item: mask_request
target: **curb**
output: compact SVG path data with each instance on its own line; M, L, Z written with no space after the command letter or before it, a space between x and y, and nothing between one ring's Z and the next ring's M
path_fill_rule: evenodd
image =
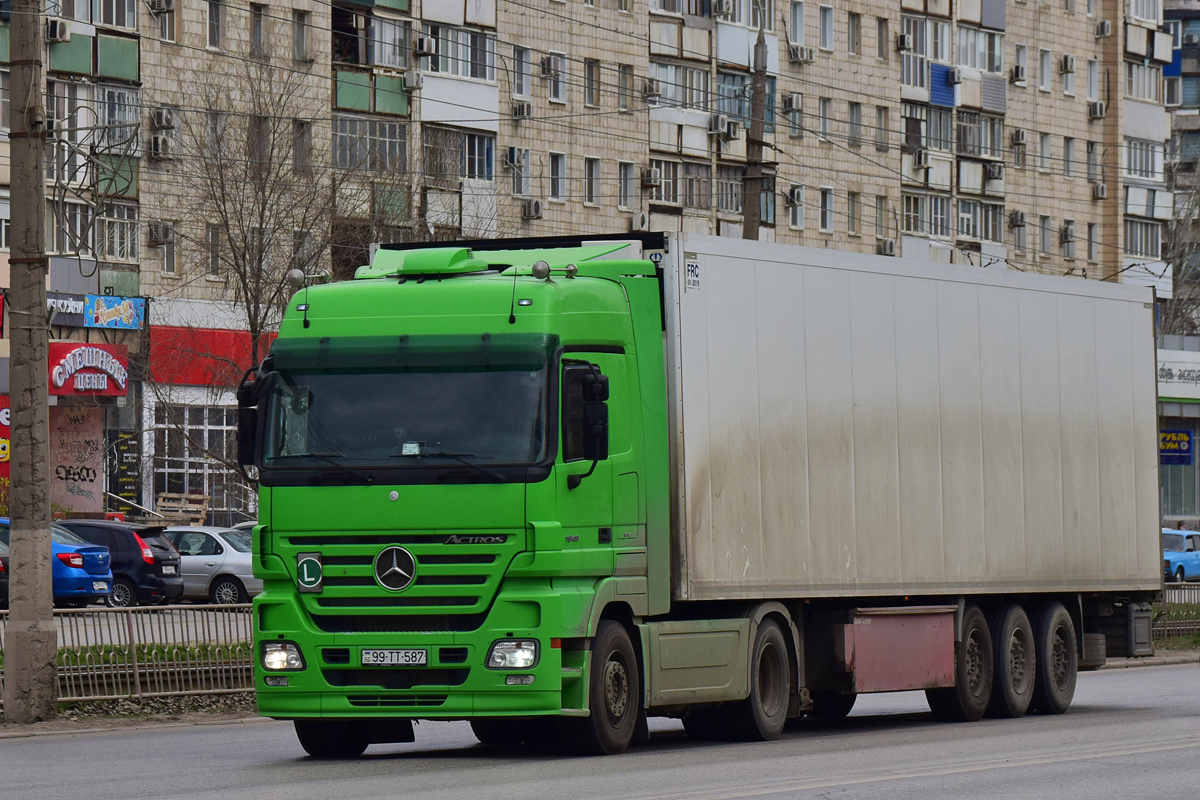
M1120 669L1159 666L1193 664L1200 663L1200 655L1191 654L1189 655L1135 658L1117 658L1108 660L1106 664L1097 669L1101 670Z
M95 727L23 730L15 731L0 730L0 740L27 738L35 736L52 735L69 735L124 732L182 728L221 725L242 725L268 723L277 721L265 717L254 716L240 719L180 721L123 725L115 727ZM33 723L50 725L54 723Z

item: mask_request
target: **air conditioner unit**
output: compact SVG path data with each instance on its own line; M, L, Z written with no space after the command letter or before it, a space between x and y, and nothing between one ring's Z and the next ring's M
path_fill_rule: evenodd
M1094 200L1106 200L1108 195L1107 189L1107 185L1103 183L1096 183L1092 185L1092 195Z
M152 127L158 130L170 129L174 128L174 116L172 108L161 107L153 110L151 119Z
M1027 139L1027 134L1025 129L1016 128L1011 131L1011 144L1015 146L1022 146L1026 145Z
M643 81L643 96L648 99L658 98L660 95L660 88L659 83L656 79L650 78L645 78Z
M722 114L712 114L709 119L708 132L711 135L719 135L724 133L729 123L729 116Z
M150 0L150 9L152 13L159 14L174 11L176 6L175 0Z
M1024 83L1027 79L1026 66L1018 64L1013 66L1010 73L1010 80L1014 83Z
M1014 210L1009 215L1009 226L1012 228L1026 227L1026 216L1024 211Z
M48 19L46 25L46 40L48 44L57 43L66 43L70 41L71 37L71 31L69 21L58 19Z
M914 169L921 169L928 168L930 165L929 151L925 150L918 150L913 153L912 161Z
M644 167L641 172L641 183L643 188L656 188L660 186L662 178L661 172L658 168Z
M1112 21L1104 20L1097 23L1095 29L1095 38L1104 38L1112 36Z
M877 243L877 254L883 256L896 256L896 243L894 239L889 238L880 240Z
M418 71L413 70L405 73L404 80L404 88L410 91L416 91L423 88L424 74Z
M645 232L649 230L650 226L650 217L648 213L644 212L634 213L630 220L630 230L633 232Z
M788 58L790 63L801 63L801 56L802 46L798 44L790 43L788 45Z
M715 17L725 17L730 16L733 12L733 0L712 0L712 15Z
M429 57L434 54L434 44L428 37L417 37L414 41L412 53L414 59Z
M541 199L530 199L523 202L522 207L522 218L526 220L541 219L543 215L543 204Z
M740 123L735 120L726 122L724 130L721 134L721 138L726 141L733 141L739 138L742 127Z
M518 119L532 117L532 103L528 101L517 101L512 103L512 117Z
M173 227L172 223L163 221L152 221L148 223L148 234L151 245L160 245L165 244L172 240L173 236Z
M1066 74L1075 73L1075 55L1063 55L1060 61L1060 72Z
M151 137L150 142L149 154L151 158L162 160L173 158L173 143L171 137L165 134L156 134Z
M1075 241L1075 226L1073 222L1069 222L1064 224L1060 229L1060 243L1067 243Z
M913 50L913 35L901 33L896 35L896 49L901 52L907 52Z
M816 61L817 53L817 48L810 46L798 47L799 53L798 62L802 64L811 64Z
M799 186L793 186L788 189L785 196L786 204L792 207L802 206L803 202L804 188Z
M551 56L543 56L540 60L540 69L542 77L553 77L557 75L558 71L555 65L555 59Z
M1185 34L1182 38L1182 44L1186 46L1191 46L1200 45L1200 35L1194 34Z
M946 83L952 86L962 84L962 74L960 68L956 67L951 67L947 72Z
M989 180L1001 180L1004 176L1004 164L1001 162L987 162L985 168L986 178Z
M1089 102L1088 107L1089 118L1093 120L1104 118L1106 114L1106 104L1102 101L1092 101L1094 102Z
M802 110L802 95L795 93L783 94L782 100L784 113Z

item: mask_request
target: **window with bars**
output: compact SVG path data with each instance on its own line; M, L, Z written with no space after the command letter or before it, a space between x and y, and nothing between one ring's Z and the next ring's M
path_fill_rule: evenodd
M405 126L399 122L334 114L332 118L332 151L334 167L345 169L370 170L376 171L405 169Z
M97 258L104 261L137 262L139 254L138 206L112 203L103 206L98 210L95 222L95 247Z
M196 405L160 404L154 408L154 441L153 478L155 493L198 494L208 496L212 524L229 525L251 516L255 508L254 490L241 481L236 471L229 466L236 461L237 409Z
M102 130L98 143L101 147L124 153L137 151L138 145L138 133L140 118L140 91L135 88L120 86L99 86L95 88L98 96L98 105L97 112Z

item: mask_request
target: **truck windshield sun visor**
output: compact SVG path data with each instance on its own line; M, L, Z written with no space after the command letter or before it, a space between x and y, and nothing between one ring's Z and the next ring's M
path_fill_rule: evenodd
M311 372L321 370L388 371L407 368L440 369L486 368L491 367L540 369L551 363L560 344L556 334L485 333L464 335L455 334L439 335L361 336L277 339L271 349L274 368L281 371Z

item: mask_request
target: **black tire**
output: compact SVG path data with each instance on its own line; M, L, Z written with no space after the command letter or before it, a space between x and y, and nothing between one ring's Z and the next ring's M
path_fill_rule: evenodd
M623 626L613 620L602 620L592 642L589 676L590 713L588 717L560 718L560 729L564 746L570 751L585 755L619 754L626 749L634 737L641 708L641 692L639 664L628 633Z
M1032 701L1036 677L1036 649L1033 629L1025 610L1018 603L1003 607L993 616L990 626L992 630L994 658L992 695L985 714L991 717L1019 718L1026 713Z
M247 602L247 593L241 581L234 577L228 576L219 576L210 587L209 598L212 604L222 605L243 603Z
M531 738L532 727L529 720L521 719L493 718L479 718L470 720L470 725L475 736L483 744L493 746L515 746L527 741Z
M1064 713L1072 702L1077 680L1078 668L1077 638L1073 622L1065 607L1060 602L1051 602L1042 608L1037 615L1035 626L1035 637L1037 666L1032 708L1040 713L1059 714Z
M138 599L136 587L129 579L122 577L113 580L110 594L106 596L105 601L106 605L113 608L121 608L134 607L138 605Z
M1182 565L1177 568L1175 575L1175 583L1182 583L1186 582L1185 571Z
M786 723L790 688L788 646L782 630L775 620L764 620L758 627L751 654L750 669L750 693L747 699L723 706L721 710L726 718L730 737L745 741L764 741L779 738Z
M975 605L968 605L965 610L962 623L962 636L955 648L955 687L926 690L927 699L931 710L936 718L943 721L965 722L979 720L986 710L991 696L994 664L992 640L987 621L982 611Z
M345 759L358 757L365 751L369 743L366 735L358 728L353 721L312 719L314 720L295 720L294 725L297 737L301 745L310 756L319 759Z
M815 719L830 720L844 718L850 713L857 699L857 694L844 694L840 692L831 690L817 690L812 692L813 707L806 712L807 716Z

